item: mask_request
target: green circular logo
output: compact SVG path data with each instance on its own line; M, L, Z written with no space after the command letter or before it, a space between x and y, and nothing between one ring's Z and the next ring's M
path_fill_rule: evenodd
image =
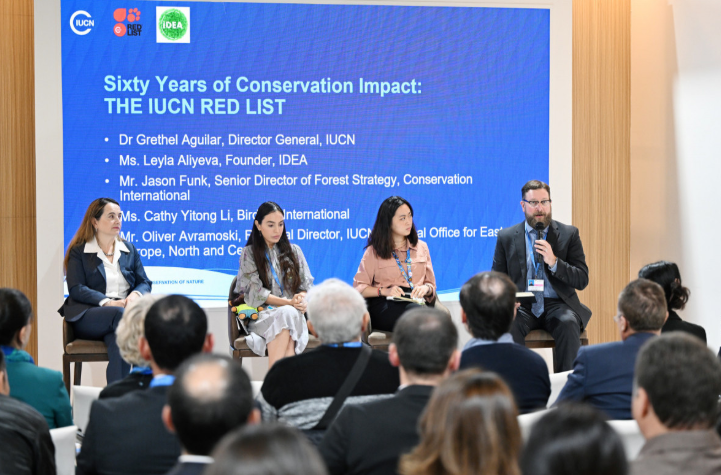
M182 12L176 9L169 9L160 16L159 23L159 28L162 35L169 40L176 41L182 38L188 32L188 20Z

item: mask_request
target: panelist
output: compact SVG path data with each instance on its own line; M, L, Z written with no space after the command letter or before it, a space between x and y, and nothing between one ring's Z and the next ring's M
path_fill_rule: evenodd
M588 285L588 269L578 229L574 226L563 224L552 219L552 210L549 184L533 179L523 186L521 206L525 216L525 221L499 232L494 255L492 270L508 274L520 291L535 293L535 303L524 304L519 308L511 330L514 341L519 344L524 344L525 336L532 330L541 328L549 332L555 340L556 356L554 360L554 372L570 371L580 346L580 335L591 317L591 310L580 302L575 290L582 290Z
M357 272L354 278L353 286L366 298L371 321L372 328L384 331L392 331L396 321L409 308L418 306L415 302L388 300L387 297L409 297L423 299L431 305L435 302L436 292L436 284L429 251L426 243L419 239L413 220L413 209L409 202L398 196L390 196L381 205Z
M302 353L308 342L308 330L304 314L307 305L305 295L312 285L313 278L300 247L289 242L284 224L284 212L277 203L265 202L258 208L250 237L241 253L239 269L235 291L244 295L245 303L254 308L261 306L266 308L258 313L258 320L250 320L248 327L250 334L246 340L251 350L260 356L265 356L267 347L269 362L269 369L279 360L285 357Z
M121 357L116 341L115 331L122 317L125 306L146 293L150 293L152 284L145 272L138 252L134 245L123 240L119 235L122 224L122 216L119 204L110 198L98 198L90 204L79 228L68 246L64 260L64 265L69 296L58 312L72 325L76 336L81 339L102 340L107 344L109 361L106 372L107 384L118 381L129 373L130 367Z

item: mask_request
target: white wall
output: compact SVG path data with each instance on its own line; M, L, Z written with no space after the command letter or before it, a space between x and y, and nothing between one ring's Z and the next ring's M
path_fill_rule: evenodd
M721 235L721 220L717 217L721 195L718 178L721 174L721 26L721 0L632 0L631 23L631 277L635 279L638 269L644 264L663 259L678 262L685 285L692 291L689 303L681 317L706 327L710 347L717 351L721 345L721 325L718 283L721 256L713 244Z

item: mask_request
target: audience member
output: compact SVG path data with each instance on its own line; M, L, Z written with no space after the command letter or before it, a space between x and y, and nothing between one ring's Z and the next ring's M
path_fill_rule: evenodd
M614 318L619 330L622 341L582 347L574 363L574 368L559 396L557 404L567 400L584 401L605 412L610 419L631 419L631 400L634 370L637 355L642 345L659 334L667 315L667 307L663 290L657 283L644 279L638 279L628 284L620 294L618 301L618 313Z
M319 454L303 434L294 428L275 423L250 425L230 434L222 440L213 454L214 462L205 473L205 475L327 475L327 471Z
M260 421L260 412L254 408L251 383L241 364L227 357L202 353L187 360L176 372L176 379L168 392L168 402L163 411L163 420L169 431L176 434L182 446L182 454L177 465L169 474L174 475L200 475L212 460L210 454L220 439L228 433L248 423L256 423Z
M2 288L0 292L0 346L5 357L7 368L7 375L11 389L10 396L30 405L43 415L50 429L73 425L72 410L67 392L60 372L36 366L31 355L24 351L31 335L33 318L31 303L23 293L16 289Z
M521 435L517 420L517 412L511 391L497 374L471 369L454 374L437 387L420 421L421 442L412 452L401 457L399 472L404 475L443 475L447 474L482 475L519 475L518 457L521 446Z
M677 264L666 261L660 261L644 266L639 272L639 278L644 278L656 282L663 288L666 298L668 310L668 317L662 328L662 333L673 331L683 331L696 336L706 343L706 331L702 326L683 321L674 310L682 310L685 306L690 295L690 290L682 285L680 273Z
M461 369L476 367L497 373L512 389L519 412L524 413L546 407L551 391L548 367L542 357L524 346L514 343L510 330L516 314L516 286L506 274L491 271L477 274L465 283L460 291L461 315L462 320L473 337L465 346L461 358Z
M607 423L604 414L589 405L577 403L567 403L555 410L550 411L534 424L521 457L521 470L524 475L626 475L629 470L624 447L620 437Z
M45 418L36 410L27 404L9 396L10 388L6 372L6 365L3 352L0 352L0 473L18 475L56 475L54 452L54 447Z
M130 303L123 314L116 331L116 340L122 359L131 366L130 373L123 379L110 384L103 389L99 395L100 399L118 397L135 390L148 388L153 378L152 370L149 366L149 362L140 354L139 343L143 333L144 323L147 312L154 303L165 296L161 294L147 294Z
M322 442L320 449L331 474L397 474L398 460L401 454L408 452L419 443L418 421L431 396L434 387L458 368L460 355L457 349L458 334L454 324L444 312L428 307L422 307L407 311L395 324L392 343L389 348L389 359L392 365L399 368L401 388L393 398L345 407L330 427Z
M327 428L316 426L321 420L358 359L364 351L360 338L369 321L365 299L349 285L337 279L330 279L310 289L307 296L308 329L324 343L314 350L293 357L280 360L269 370L257 399L262 409L263 421L279 420L301 429L313 429L318 431ZM387 354L377 350L372 350L365 369L344 404L366 402L391 397L399 385L399 374L389 362Z
M184 360L201 351L211 351L213 344L212 335L207 334L207 320L203 311L196 303L184 296L172 295L159 300L148 311L144 325L144 336L140 341L140 354L150 362L154 377L148 389L143 391L133 391L121 397L95 401L92 406L83 446L77 460L76 474L151 474L165 473L173 467L182 451L176 437L168 432L163 423L161 415L169 387L174 381L173 373Z
M721 473L721 439L714 430L719 395L721 391L721 362L696 338L684 334L672 333L658 338L646 344L639 354L636 366L635 390L633 400L633 415L647 441L632 466L632 475L664 475L668 474L705 475Z

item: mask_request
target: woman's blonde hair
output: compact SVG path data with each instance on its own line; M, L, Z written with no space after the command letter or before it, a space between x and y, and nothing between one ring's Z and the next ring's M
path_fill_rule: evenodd
M421 442L411 453L402 456L398 471L403 475L519 475L518 458L521 446L521 437L517 419L518 414L511 391L497 374L471 369L453 375L436 388L420 421Z
M132 302L125 310L116 330L116 341L120 351L121 357L128 363L134 366L148 366L149 362L144 359L140 353L138 346L139 340L144 334L144 323L147 312L154 303L164 297L164 295L156 294L147 294Z

